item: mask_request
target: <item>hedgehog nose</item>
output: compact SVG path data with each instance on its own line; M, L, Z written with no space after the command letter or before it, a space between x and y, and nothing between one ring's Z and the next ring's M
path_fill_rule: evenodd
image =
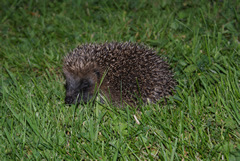
M74 100L71 96L66 96L65 99L65 104L72 104Z

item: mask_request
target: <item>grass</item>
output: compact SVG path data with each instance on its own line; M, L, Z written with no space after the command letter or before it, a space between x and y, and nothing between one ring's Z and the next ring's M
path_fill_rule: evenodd
M176 2L167 0L133 1L122 1L118 2L108 1L66 1L2 0L0 12L0 109L0 160L162 160L240 160L240 33L240 4L238 0L226 1L213 1L202 0L197 2L180 0ZM79 44L88 42L129 41L143 43L155 48L162 56L167 58L174 70L178 84L175 95L169 98L167 105L160 104L148 105L134 109L130 107L119 109L108 105L90 104L83 106L68 106L64 104L64 79L62 73L62 59L65 54ZM137 124L134 117L138 119L141 124Z

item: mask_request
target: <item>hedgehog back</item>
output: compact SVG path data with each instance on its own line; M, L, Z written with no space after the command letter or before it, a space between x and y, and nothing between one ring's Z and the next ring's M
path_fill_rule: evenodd
M175 85L175 81L173 78L173 74L168 65L165 61L158 56L154 50L145 46L126 42L128 43L108 43L96 45L94 49L96 54L93 56L97 63L102 69L107 71L106 77L107 85L115 91L112 93L121 93L122 99L128 103L137 103L140 97L144 102L150 101L151 102L156 102L159 98L167 96L171 94L173 89Z

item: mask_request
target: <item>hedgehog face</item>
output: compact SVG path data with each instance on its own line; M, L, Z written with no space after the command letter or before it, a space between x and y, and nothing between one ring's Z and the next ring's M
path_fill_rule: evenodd
M66 72L64 72L66 79L66 92L65 103L68 104L82 103L86 103L93 98L95 91L95 87L97 82L97 78L98 72L92 72L85 74L78 74L76 75L72 73Z

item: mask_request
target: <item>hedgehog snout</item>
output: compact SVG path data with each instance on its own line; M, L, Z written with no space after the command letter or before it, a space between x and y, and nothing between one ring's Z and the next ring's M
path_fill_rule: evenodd
M93 96L92 94L87 91L80 91L80 93L71 95L66 95L65 100L65 104L73 104L77 103L78 104L87 103Z
M74 100L73 97L69 96L66 96L65 99L65 104L72 104Z

